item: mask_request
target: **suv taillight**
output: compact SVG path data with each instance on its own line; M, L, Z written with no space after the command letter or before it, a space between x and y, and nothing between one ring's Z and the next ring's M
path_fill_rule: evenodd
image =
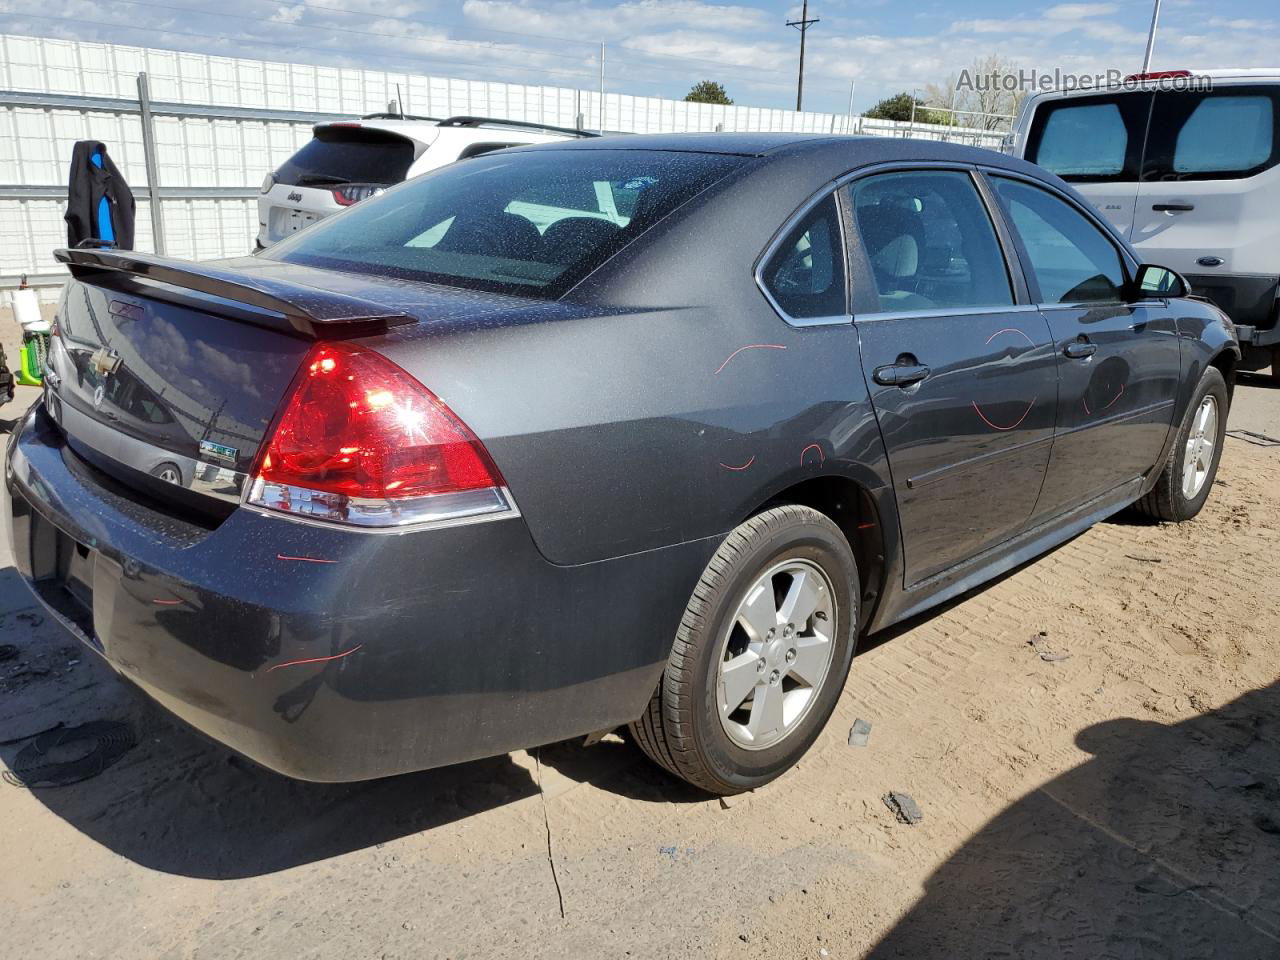
M331 192L336 202L344 206L353 205L362 200L382 193L386 188L380 185L356 184L335 188Z
M502 478L482 444L441 400L384 356L351 343L318 343L307 355L261 457L246 499L249 504L296 515L369 527L383 527L515 512Z

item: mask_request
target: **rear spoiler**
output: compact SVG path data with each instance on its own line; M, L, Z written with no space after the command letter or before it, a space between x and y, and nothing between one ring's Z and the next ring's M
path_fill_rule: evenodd
M286 328L311 338L364 335L380 332L390 326L415 322L415 318L369 301L265 275L257 276L250 271L232 269L214 264L203 264L129 251L102 249L59 249L54 252L55 258L66 265L77 280L116 274L143 279L232 301L279 315L285 323L268 323L264 325Z

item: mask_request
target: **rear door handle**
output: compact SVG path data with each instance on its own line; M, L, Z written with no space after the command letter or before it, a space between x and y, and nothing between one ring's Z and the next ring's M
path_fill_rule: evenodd
M1095 354L1097 350L1097 346L1089 342L1077 340L1067 343L1064 347L1062 352L1065 357L1073 359L1085 359Z
M931 371L928 366L916 363L884 365L873 370L873 378L877 384L885 386L897 386L904 387L922 381L930 375Z
M1152 210L1158 212L1189 212L1195 209L1194 204L1186 203L1157 203L1152 205Z

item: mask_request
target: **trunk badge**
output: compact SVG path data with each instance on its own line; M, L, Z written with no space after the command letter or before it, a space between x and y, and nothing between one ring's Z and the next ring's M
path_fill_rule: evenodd
M238 449L206 440L200 440L199 447L201 454L214 459L235 465L238 453Z

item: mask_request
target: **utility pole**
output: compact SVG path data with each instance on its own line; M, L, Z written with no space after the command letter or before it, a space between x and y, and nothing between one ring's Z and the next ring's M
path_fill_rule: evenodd
M1142 70L1143 74L1149 72L1150 70L1161 5L1161 0L1154 0L1154 6L1145 53Z
M798 29L801 37L796 107L797 112L802 110L805 47L806 34L808 29L814 24L820 22L818 18L809 19L807 13L808 0L803 0L802 13L800 20L796 21L787 21L787 25Z

